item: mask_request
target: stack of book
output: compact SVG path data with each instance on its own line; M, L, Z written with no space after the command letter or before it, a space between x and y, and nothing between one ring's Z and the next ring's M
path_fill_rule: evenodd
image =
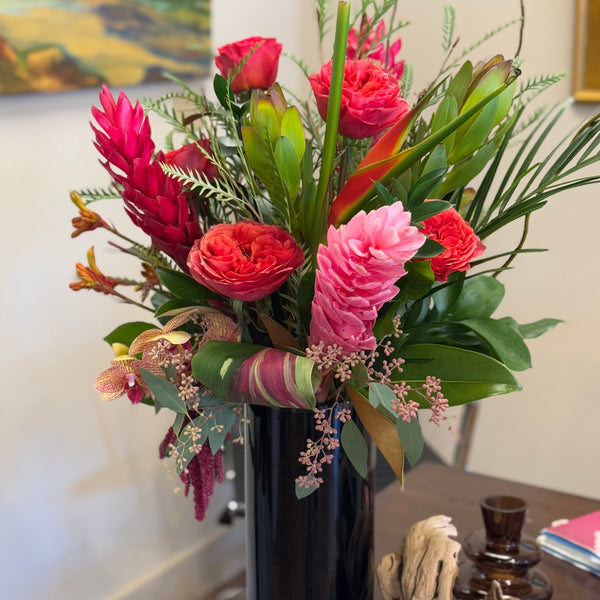
M576 566L600 576L600 510L568 520L554 521L552 525L542 530L537 540L542 549L553 555L570 562Z

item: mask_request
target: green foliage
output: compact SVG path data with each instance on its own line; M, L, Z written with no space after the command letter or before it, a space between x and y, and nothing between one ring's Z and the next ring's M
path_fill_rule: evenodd
M406 458L412 467L418 462L422 455L424 447L424 440L419 420L415 418L408 423L398 418L397 425L397 430L398 436L403 446Z
M156 325L144 322L131 322L120 325L103 338L108 344L120 343L126 346L130 346L134 339L143 332L150 329L156 328Z
M353 466L363 478L367 476L367 453L368 455L367 445L361 432L353 420L348 420L343 424L340 437L341 445Z

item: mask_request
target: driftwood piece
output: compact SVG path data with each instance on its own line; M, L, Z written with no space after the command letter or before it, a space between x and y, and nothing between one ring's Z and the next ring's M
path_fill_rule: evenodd
M377 568L377 576L384 600L452 600L452 589L458 570L457 558L461 547L459 543L451 538L457 535L456 527L451 523L451 518L443 515L438 515L414 524L403 539L399 549L383 557Z

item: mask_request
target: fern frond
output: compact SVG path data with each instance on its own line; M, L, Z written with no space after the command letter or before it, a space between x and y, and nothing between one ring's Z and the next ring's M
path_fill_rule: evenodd
M444 9L443 32L442 47L445 52L449 52L453 42L455 27L455 9L450 5L445 5Z
M413 68L411 63L405 62L400 85L402 91L402 95L405 99L408 96L412 88L413 82Z
M112 186L109 188L100 189L94 188L90 188L76 191L77 193L82 199L86 205L101 200L106 200L121 199L121 195L119 191L116 187Z

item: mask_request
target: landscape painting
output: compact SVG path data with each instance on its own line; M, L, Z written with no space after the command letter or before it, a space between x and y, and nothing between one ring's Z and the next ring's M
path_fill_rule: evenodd
M165 72L183 79L208 75L210 64L210 0L0 0L0 94L60 91L100 85L125 86L163 80Z

